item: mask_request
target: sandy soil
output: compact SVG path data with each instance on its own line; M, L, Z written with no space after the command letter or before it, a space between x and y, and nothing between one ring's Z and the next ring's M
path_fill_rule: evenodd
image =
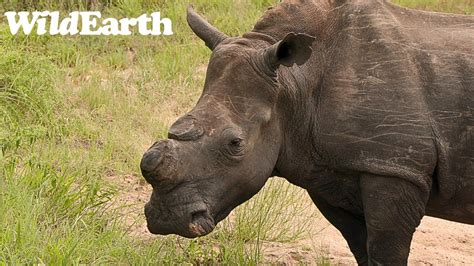
M425 217L415 233L411 248L411 253L409 259L409 265L474 265L474 226L452 222L430 217ZM311 230L316 233L301 241L292 245L281 245L268 243L265 252L268 261L291 265L301 261L312 264L315 260L321 262L321 257L328 258L324 261L337 265L357 265L345 241L337 230L322 217Z
M425 217L415 233L409 260L409 265L474 265L474 225L469 225L447 221L430 217ZM265 264L271 264L285 265L328 263L338 265L355 265L355 261L345 241L336 229L322 217L315 220L314 224L308 229L308 235L296 243L280 243L268 242L264 244ZM129 175L123 176L116 176L111 174L107 178L118 186L120 193L112 204L116 206L126 206L118 210L124 219L130 234L144 238L154 237L147 232L146 225L143 215L143 206L148 200L151 190L144 182L140 182L138 177Z

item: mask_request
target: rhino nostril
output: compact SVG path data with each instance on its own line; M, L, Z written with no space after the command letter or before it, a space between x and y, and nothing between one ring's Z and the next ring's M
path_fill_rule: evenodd
M192 221L194 221L201 217L205 216L206 214L207 216L207 210L199 210L191 213L192 219Z

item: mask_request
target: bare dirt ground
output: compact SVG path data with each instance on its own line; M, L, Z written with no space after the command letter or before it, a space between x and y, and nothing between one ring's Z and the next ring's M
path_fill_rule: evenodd
M474 265L474 226L470 225L452 222L430 217L425 217L416 232L413 239L409 261L409 265ZM315 220L314 224L308 229L308 235L296 243L282 243L268 242L263 245L264 257L264 264L290 265L328 263L332 265L355 265L356 263L345 241L337 230L322 217ZM144 238L154 237L147 232L146 225L143 215L143 207L151 193L151 188L144 183L138 177L129 175L123 176L110 175L106 178L116 184L120 192L113 205L126 207L121 208L120 212L127 226L130 234Z
M474 226L452 222L430 217L425 217L415 233L411 248L409 260L409 265L474 265ZM268 244L265 252L267 261L291 265L299 262L310 263L317 262L328 262L335 265L357 265L345 241L338 231L322 217L312 229L315 233L305 239L295 244ZM322 257L327 258L322 261Z

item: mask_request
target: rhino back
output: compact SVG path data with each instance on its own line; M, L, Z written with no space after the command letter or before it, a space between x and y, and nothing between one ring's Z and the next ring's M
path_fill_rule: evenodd
M334 53L319 92L320 104L318 108L320 120L316 139L333 158L334 165L357 170L406 178L429 190L433 181L443 197L451 197L467 186L474 187L474 120L473 116L474 102L474 17L440 14L410 10L380 1L368 1L369 4L348 6L341 17L338 46Z

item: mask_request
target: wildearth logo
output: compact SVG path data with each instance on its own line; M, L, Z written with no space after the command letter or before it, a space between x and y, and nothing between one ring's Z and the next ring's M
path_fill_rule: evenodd
M112 18L106 18L101 21L102 15L99 11L72 12L66 17L61 20L59 11L49 12L51 11L17 12L4 12L4 14L7 18L11 34L16 35L21 28L24 34L29 35L36 26L36 34L43 35L48 33L51 35L77 35L132 35L131 28L135 27L138 28L138 33L142 35L172 35L172 21L168 18L161 18L160 12L151 13L150 16L144 14L135 18L124 18L120 19Z

